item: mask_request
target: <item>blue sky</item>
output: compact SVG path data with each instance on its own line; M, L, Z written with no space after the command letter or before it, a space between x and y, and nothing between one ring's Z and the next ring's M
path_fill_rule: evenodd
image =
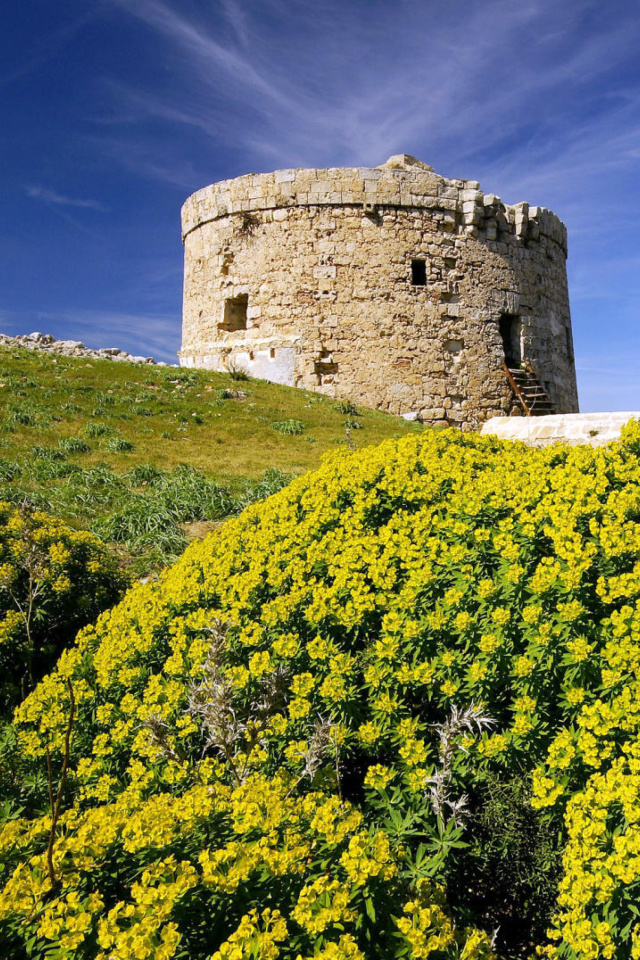
M0 46L0 332L36 331L80 339L92 346L118 346L174 362L180 338L182 261L178 210L188 193L220 178L290 166L377 165L394 153L409 152L432 164L439 173L473 179L508 202L527 201L552 208L568 224L570 290L582 410L640 409L640 62L640 4L632 0L213 0L3 0Z

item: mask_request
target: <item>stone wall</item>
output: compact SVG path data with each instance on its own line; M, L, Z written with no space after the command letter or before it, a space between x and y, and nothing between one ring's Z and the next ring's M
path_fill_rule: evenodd
M186 201L182 213L185 265L182 365L224 370L239 365L253 375L321 392L399 414L420 414L427 421L453 423L472 430L491 415L509 413L514 400L502 366L506 356L500 322L509 324L515 349L532 364L559 412L578 409L565 264L567 249L566 228L552 212L525 204L505 206L497 196L483 194L477 182L445 179L414 158L401 155L374 169L284 170L221 182L199 191Z

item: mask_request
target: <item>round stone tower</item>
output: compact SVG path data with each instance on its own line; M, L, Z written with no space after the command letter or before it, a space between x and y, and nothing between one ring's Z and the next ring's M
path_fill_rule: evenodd
M378 168L294 169L218 182L195 193L183 204L182 219L185 263L182 365L222 370L241 368L253 376L308 389L392 412L473 429L490 416L512 412L519 404L528 412L518 376L533 378L554 412L578 411L566 272L567 238L564 224L550 211L523 203L508 207L495 195L482 193L477 182L446 179L413 157L399 154Z

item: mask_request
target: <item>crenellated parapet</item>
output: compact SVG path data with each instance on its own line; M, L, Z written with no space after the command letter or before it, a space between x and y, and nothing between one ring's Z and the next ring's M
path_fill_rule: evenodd
M561 220L549 210L524 203L506 205L495 194L484 194L477 181L449 179L435 173L431 167L406 155L402 155L377 168L286 169L264 174L251 174L213 184L198 191L188 198L182 209L182 226L183 240L193 229L229 215L279 210L294 207L325 207L342 206L359 208L368 213L387 208L402 208L434 211L467 235L484 235L490 240L514 238L537 241L541 234L551 238L567 253L567 230Z

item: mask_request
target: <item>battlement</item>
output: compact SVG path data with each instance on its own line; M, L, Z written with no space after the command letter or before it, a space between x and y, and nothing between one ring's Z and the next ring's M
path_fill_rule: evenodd
M536 241L542 235L552 239L567 255L567 230L561 220L549 210L526 203L506 205L495 194L484 194L476 180L448 179L435 173L431 167L406 155L400 155L375 168L285 169L263 174L251 174L213 184L198 191L188 198L182 209L182 230L183 240L191 231L208 222L232 215L282 210L294 207L319 207L328 206L359 207L368 215L387 208L400 208L437 211L460 232L490 240L509 241L510 236L521 241Z

